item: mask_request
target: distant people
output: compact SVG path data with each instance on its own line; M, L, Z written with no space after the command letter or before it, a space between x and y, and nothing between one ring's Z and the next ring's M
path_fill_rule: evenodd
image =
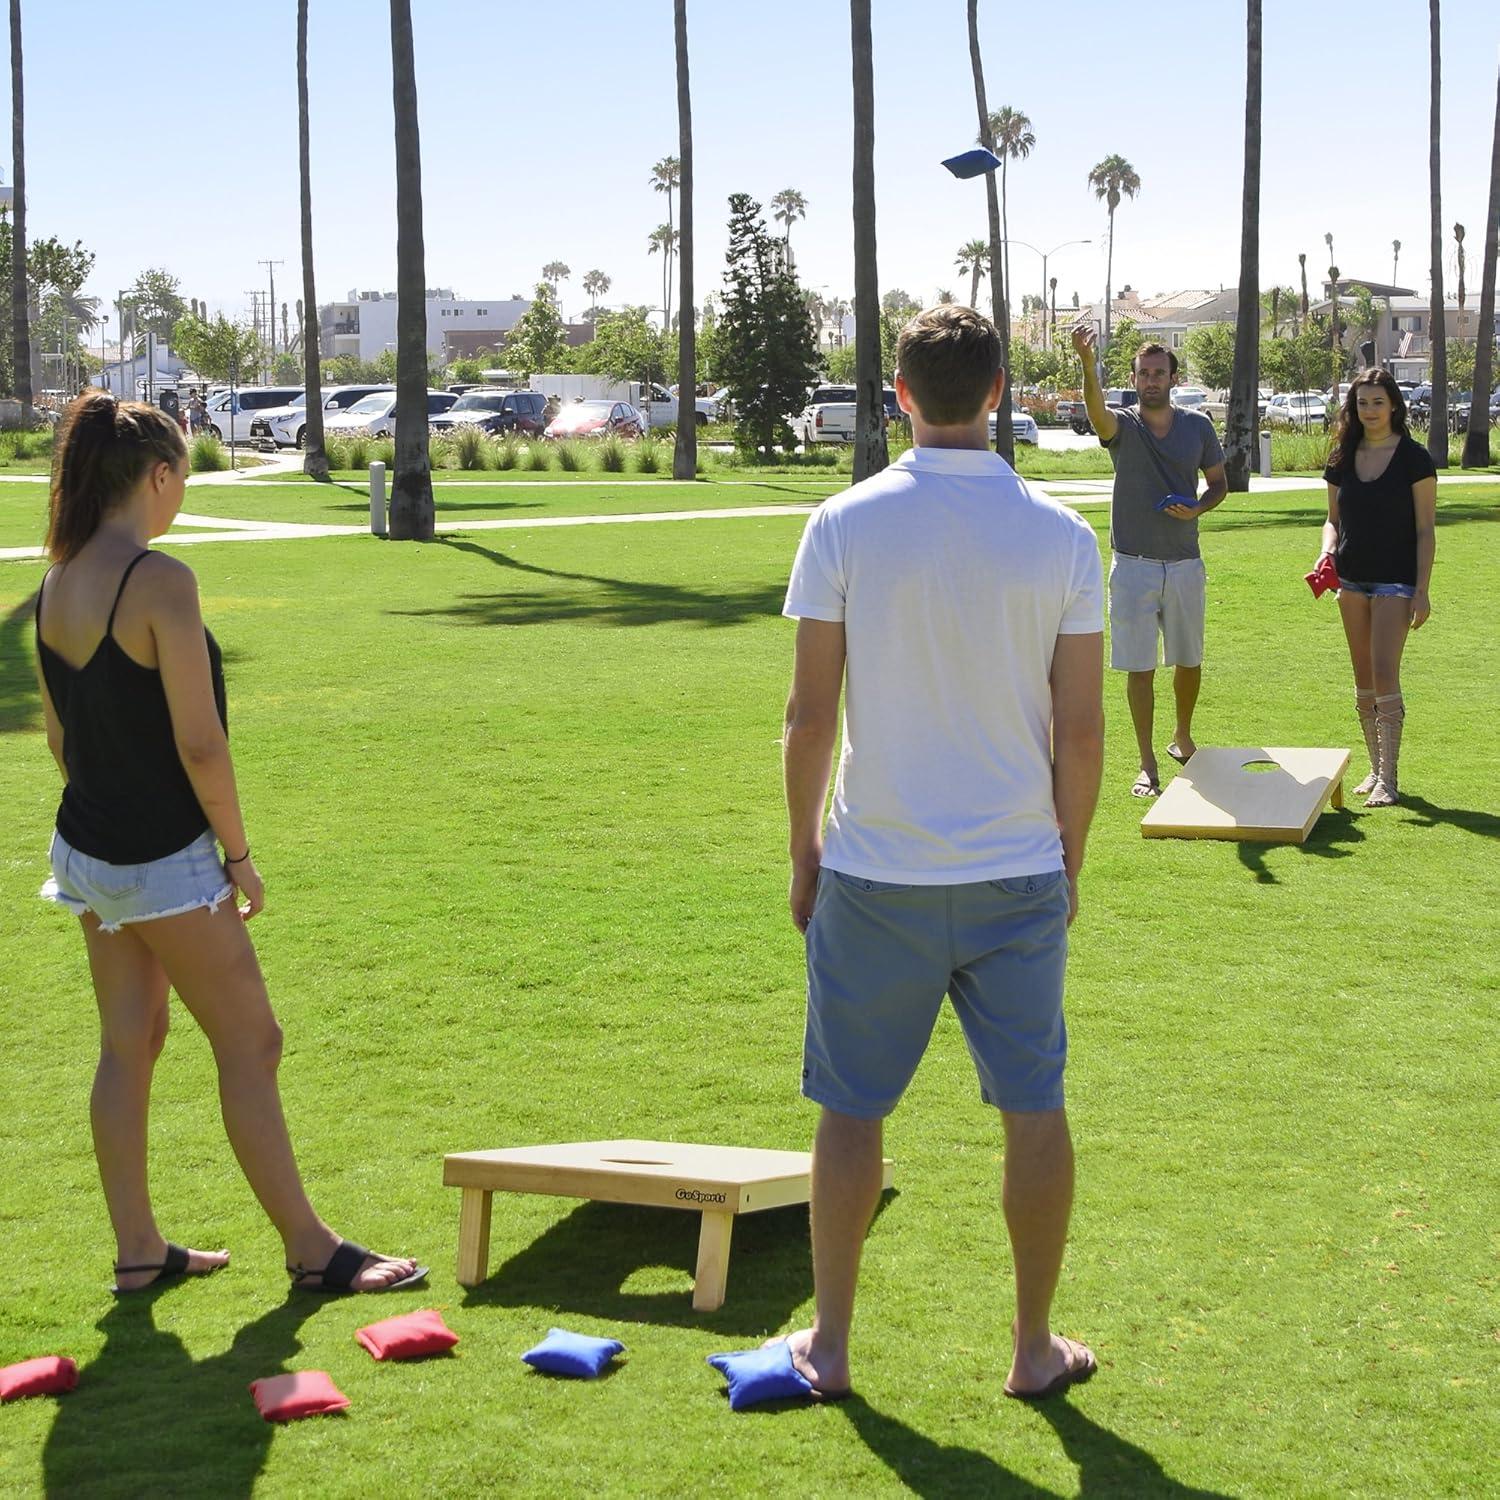
M1110 667L1127 674L1127 696L1141 764L1130 794L1146 799L1161 794L1154 738L1155 673L1158 662L1174 668L1175 730L1166 754L1183 764L1196 752L1192 721L1200 690L1206 615L1206 576L1199 545L1198 518L1221 503L1227 492L1223 452L1210 419L1174 406L1169 397L1179 369L1176 355L1159 343L1143 344L1132 361L1132 381L1139 408L1107 408L1098 378L1096 334L1089 323L1074 327L1071 340L1083 367L1085 405L1091 422L1114 467L1110 538L1113 555L1109 577ZM1208 483L1198 495L1199 471Z
M1429 588L1435 553L1436 467L1427 450L1408 435L1404 397L1391 375L1382 369L1365 369L1354 378L1341 407L1327 469L1328 517L1322 527L1322 556L1332 556L1339 581L1338 603L1352 661L1357 711L1372 769L1354 790L1367 798L1366 807L1389 807L1399 802L1398 767L1405 712L1399 672L1408 632L1420 628L1431 615Z
M554 394L549 394L544 404L542 419L544 424L550 424L557 416L560 410L560 403L558 397Z
M790 915L806 939L808 1009L801 1092L822 1107L813 1150L811 1200L815 1301L814 1326L789 1336L792 1360L819 1393L833 1397L849 1389L849 1338L862 1245L882 1188L882 1120L896 1108L924 1052L945 993L951 997L979 1074L981 1100L1000 1110L1005 1138L1003 1206L1015 1264L1016 1306L1006 1395L1037 1400L1091 1376L1097 1365L1087 1346L1051 1332L1050 1308L1063 1257L1073 1189L1073 1156L1064 1106L1066 944L1101 774L1103 581L1096 537L1076 511L1034 496L989 444L988 419L1005 389L997 330L973 309L939 305L908 322L898 339L896 391L912 422L914 446L883 472L824 503L807 522L783 610L799 622L783 746L791 855ZM825 836L822 823L843 692L843 750ZM976 1267L976 1296L987 1296L992 1271Z
M196 436L206 425L207 412L206 403L201 391L194 391L188 404L190 432Z
M294 1286L315 1291L380 1292L414 1284L427 1273L410 1260L376 1255L338 1236L318 1217L305 1196L283 1117L276 1076L282 1041L245 923L263 908L264 894L242 820L226 733L227 717L219 646L203 625L195 576L185 564L148 546L168 529L181 507L188 465L182 433L161 409L95 392L71 403L60 429L47 543L53 563L38 593L36 619L40 687L49 745L65 782L50 854L53 874L40 893L80 918L101 1021L101 1053L90 1102L95 1153L117 1246L116 1291L124 1294L176 1276L206 1275L228 1264L228 1252L187 1249L168 1242L157 1227L147 1187L147 1115L153 1068L167 1034L169 986L206 1032L215 1056L223 1123L248 1182L282 1237Z

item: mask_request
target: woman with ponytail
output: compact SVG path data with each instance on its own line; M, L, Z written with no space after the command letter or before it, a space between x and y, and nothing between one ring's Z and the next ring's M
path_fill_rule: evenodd
M79 917L100 1015L101 1051L90 1103L95 1152L117 1245L116 1293L127 1293L175 1276L209 1274L228 1264L228 1253L186 1249L167 1241L157 1227L147 1189L147 1118L152 1071L168 1032L168 988L173 988L208 1036L217 1064L222 1118L242 1171L283 1240L294 1285L308 1290L375 1292L411 1285L427 1273L409 1260L375 1255L335 1234L315 1213L304 1192L283 1116L276 1076L282 1039L245 924L263 908L264 892L246 836L228 744L226 702L219 646L203 624L193 571L149 545L168 530L182 505L188 465L181 429L161 410L94 391L73 401L60 423L47 543L53 563L38 592L36 624L40 684L48 742L65 783L50 854L53 874L41 894Z
M1429 587L1435 552L1436 469L1430 456L1408 433L1403 395L1389 372L1368 368L1354 378L1342 408L1327 469L1328 517L1322 528L1320 565L1324 556L1332 556L1339 581L1339 606L1353 666L1357 711L1372 768L1355 790L1371 808L1395 805L1399 801L1398 766L1405 711L1399 671L1408 632L1420 628L1430 616Z

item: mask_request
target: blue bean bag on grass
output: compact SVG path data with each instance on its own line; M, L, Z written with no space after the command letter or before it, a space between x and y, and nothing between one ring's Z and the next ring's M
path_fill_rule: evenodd
M519 1357L524 1361L541 1372L575 1378L597 1378L615 1357L626 1348L619 1340L596 1338L574 1333L554 1327L542 1342Z

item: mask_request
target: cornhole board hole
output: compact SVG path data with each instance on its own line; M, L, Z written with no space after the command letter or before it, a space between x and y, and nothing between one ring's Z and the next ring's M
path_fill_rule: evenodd
M533 1193L699 1212L701 1221L692 1304L696 1311L713 1311L724 1302L732 1228L735 1215L806 1203L810 1192L810 1155L805 1152L636 1140L609 1140L447 1154L444 1159L444 1185L462 1189L456 1280L467 1287L482 1283L488 1272L492 1194L496 1191ZM883 1162L883 1188L891 1187L893 1162Z
M1351 756L1345 748L1221 747L1198 749L1141 821L1143 837L1207 838L1260 842L1304 842L1325 806L1343 808L1343 778Z

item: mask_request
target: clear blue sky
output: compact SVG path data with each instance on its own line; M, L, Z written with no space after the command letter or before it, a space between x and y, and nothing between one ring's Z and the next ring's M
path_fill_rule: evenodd
M277 258L277 302L300 295L294 1L24 0L30 233L80 239L99 256L90 290L109 300L144 267L162 264L180 278L182 293L239 316ZM670 0L551 5L492 0L413 0L423 152L427 280L473 298L528 294L546 260L566 261L565 311L586 305L579 279L595 266L614 278L607 302L660 303L661 261L646 250L666 203L648 187L650 165L677 145ZM1131 160L1144 186L1118 213L1114 282L1152 293L1237 280L1243 95L1243 5L1236 0L1147 5L1091 0L1036 5L980 0L988 98L1030 115L1037 147L1010 171L1011 234L1044 250L1071 238L1095 241L1053 257L1060 301L1103 294L1105 213L1084 185L1089 167L1112 152ZM1344 274L1388 279L1392 239L1401 239L1400 281L1427 289L1427 6L1419 0L1373 0L1321 9L1299 0L1265 0L1265 116L1261 252L1262 284L1295 281L1299 249L1322 275L1327 230ZM847 296L852 292L848 6L840 0L688 0L696 151L699 297L721 286L727 195L799 188L810 207L792 236L803 281ZM966 281L952 265L958 245L986 231L982 184L955 182L936 163L970 143L976 129L962 0L874 0L879 280L929 302L942 286L967 299ZM314 219L318 300L395 284L395 240L388 16L382 0L310 0ZM1473 296L1477 299L1500 27L1495 0L1444 0L1443 215L1450 263L1452 221L1468 225ZM1011 253L1017 292L1042 289L1041 260L1017 245Z

